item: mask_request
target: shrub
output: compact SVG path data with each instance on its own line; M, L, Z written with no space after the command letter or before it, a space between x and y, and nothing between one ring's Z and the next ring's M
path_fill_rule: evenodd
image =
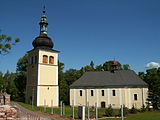
M105 113L105 115L109 117L114 116L114 111L111 105L110 104L108 108L106 108Z
M141 110L140 108L140 112L144 112L148 110L147 109L143 103Z
M125 116L129 113L129 109L127 107L126 108L124 104L123 106L123 116ZM119 111L119 112L121 116L121 107Z
M139 111L134 107L134 104L130 110L130 113L135 114Z

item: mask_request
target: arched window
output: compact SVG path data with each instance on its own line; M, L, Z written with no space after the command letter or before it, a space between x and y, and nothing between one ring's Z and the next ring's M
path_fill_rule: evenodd
M93 90L91 90L91 96L94 96Z
M43 55L43 63L48 63L48 56L47 55Z
M106 106L104 101L102 101L101 104L101 108L105 108Z
M104 96L104 90L101 91L102 96Z
M80 90L80 96L82 96L82 90Z
M137 101L138 99L138 98L137 94L134 94L134 100Z
M115 96L116 96L116 94L115 90L112 90L112 95Z
M54 64L54 57L52 56L49 57L49 62L50 64Z

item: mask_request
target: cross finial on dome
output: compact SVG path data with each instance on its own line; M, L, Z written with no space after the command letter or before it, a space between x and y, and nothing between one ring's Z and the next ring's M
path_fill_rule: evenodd
M43 7L43 13L44 15L46 11L45 10L45 4Z

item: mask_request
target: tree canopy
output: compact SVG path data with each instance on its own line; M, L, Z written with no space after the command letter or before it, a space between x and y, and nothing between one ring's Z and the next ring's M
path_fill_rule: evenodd
M142 72L139 72L139 75L141 78L142 79L148 84L149 93L148 94L148 101L151 101L152 104L154 109L159 109L160 107L160 68L152 68L154 69L150 69L146 70L146 73Z
M11 51L12 46L18 44L16 43L20 42L20 40L21 39L17 38L13 40L11 36L8 36L4 34L1 34L1 30L0 33L0 53L1 55L5 55L5 54L9 53L10 49Z
M58 73L59 89L60 97L59 95L60 101L62 101L66 103L64 104L69 104L69 86L78 79L86 72L93 71L110 71L112 66L113 61L107 61L100 65L95 66L94 62L92 61L91 60L90 64L82 67L79 70L75 69L69 69L65 71L64 72L64 67L65 67L64 63L58 61ZM26 54L18 60L17 65L16 72L14 75L14 76L10 73L6 73L4 76L1 72L0 75L0 83L4 85L2 86L0 86L0 89L4 89L3 90L7 89L7 93L9 93L13 96L13 100L21 101L24 102L25 100L25 92L27 76L27 72L28 58L27 54ZM119 69L129 69L129 65L126 65L126 67L123 67L119 62L118 65ZM12 90L10 87L12 84ZM6 77L8 76L13 76L11 77ZM4 80L1 80L2 79ZM8 80L9 79L11 80ZM8 82L9 81L11 82Z

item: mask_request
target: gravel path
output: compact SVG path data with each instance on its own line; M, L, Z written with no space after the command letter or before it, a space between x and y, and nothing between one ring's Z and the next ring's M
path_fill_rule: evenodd
M11 106L16 108L18 110L18 114L19 118L16 120L57 120L52 118L51 117L36 113L23 107L20 105L14 102L13 103L12 101Z

